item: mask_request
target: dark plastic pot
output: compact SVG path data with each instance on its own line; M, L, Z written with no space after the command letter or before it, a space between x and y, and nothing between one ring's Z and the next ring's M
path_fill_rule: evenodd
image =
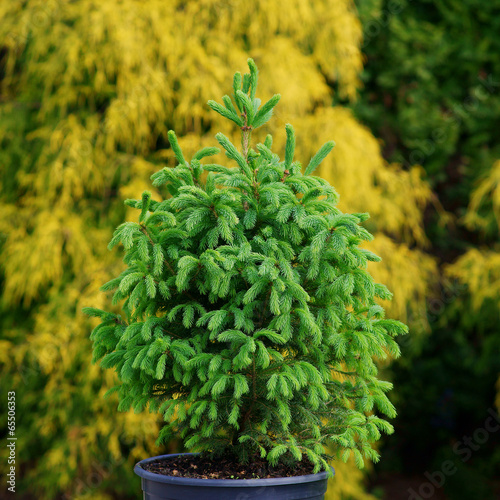
M249 500L253 499L266 500L323 500L327 488L328 472L322 472L315 474L291 477L263 479L204 479L167 476L146 471L140 465L160 459L178 456L180 454L173 454L148 458L137 463L133 470L141 479L144 500Z

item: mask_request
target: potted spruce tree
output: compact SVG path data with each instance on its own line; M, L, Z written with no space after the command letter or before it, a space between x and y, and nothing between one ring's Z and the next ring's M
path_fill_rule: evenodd
M201 149L187 162L172 130L168 135L178 166L161 170L152 176L153 185L166 191L164 200L153 200L150 192L144 192L141 200L126 200L126 204L141 211L137 222L125 222L117 228L109 246L124 245L126 270L101 288L105 291L114 290L113 302L122 303L122 315L87 307L84 312L102 319L92 333L93 361L118 372L119 411L148 409L165 417L157 443L180 437L189 453L154 457L138 462L134 471L141 477L145 499L323 498L328 477L333 474L328 461L336 456L346 460L352 452L359 467L365 459L379 459L372 446L382 432L391 433L393 428L382 416L395 417L395 410L386 395L392 384L378 379L375 360L400 354L394 336L408 331L404 323L384 318L384 310L376 301L392 297L386 286L376 283L366 269L367 262L380 259L359 245L373 236L360 224L368 218L367 213L343 214L336 206L338 195L326 181L312 174L335 144L327 142L303 169L294 158L295 137L292 125L286 125L286 148L284 161L272 151L272 137L268 135L264 143L251 147L251 133L270 119L280 96L276 95L264 104L256 97L258 74L254 61L249 59L249 74L235 73L233 98L224 95L222 105L210 100L209 106L241 128L241 150L220 133L215 137L231 161L225 166L206 162L205 158L220 152L214 147Z

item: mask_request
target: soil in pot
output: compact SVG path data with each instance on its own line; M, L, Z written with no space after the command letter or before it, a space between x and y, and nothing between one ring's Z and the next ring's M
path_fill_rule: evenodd
M207 479L263 479L298 476L313 474L314 465L305 459L291 467L280 464L273 468L267 461L259 457L250 460L248 464L242 465L227 457L221 457L214 461L200 455L179 455L166 459L156 460L140 465L146 470L152 473L168 476Z

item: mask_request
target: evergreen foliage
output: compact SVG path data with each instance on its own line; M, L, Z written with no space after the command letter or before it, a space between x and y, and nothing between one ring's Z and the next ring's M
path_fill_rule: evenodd
M384 142L383 155L389 161L397 161L410 168L419 163L426 172L436 204L445 208L438 217L428 212L426 222L430 253L436 255L439 266L435 272L437 285L431 301L431 336L404 359L408 366L392 366L393 375L401 381L398 392L400 416L391 450L397 449L393 463L389 457L383 462L389 469L412 449L405 467L407 471L432 470L451 453L449 445L481 426L494 401L500 409L500 369L498 323L500 319L500 144L498 132L500 125L500 76L499 0L484 2L477 0L356 0L365 35L363 50L367 57L362 77L365 85L354 108L355 114ZM499 495L494 481L500 474L498 445L496 436L456 474L448 479L443 488L450 498L495 498ZM490 489L489 495L476 489L478 482ZM413 397L423 386L428 388L417 401ZM427 432L430 424L437 432Z
M215 135L230 161L228 166L199 161L218 152L217 148L200 149L188 163L173 131L167 133L178 166L162 169L152 176L153 185L164 190L165 198L157 202L147 190L140 200L127 199L126 204L141 211L137 222L125 222L116 229L108 248L123 244L127 269L102 287L104 291L114 290L113 302L122 303L123 316L94 308L84 308L87 314L102 319L92 333L94 362L100 360L102 368L115 368L119 378L119 410L161 412L165 421L158 442L181 436L188 449L219 455L230 452L243 464L257 454L274 465L281 461L292 463L308 457L318 471L326 466L332 452L346 461L352 452L357 466L362 467L364 458L379 460L372 446L383 432L392 433L392 427L383 416L395 417L395 410L386 395L392 384L378 379L375 361L400 354L394 337L407 331L405 324L384 318L384 310L376 301L392 296L385 286L375 282L366 269L367 262L380 260L375 254L359 246L373 236L360 224L368 218L367 213L346 214L337 209L338 194L327 181L311 175L333 147L333 141L323 145L305 169L294 159L295 137L293 126L287 124L284 162L272 150L272 136L252 148L251 133L270 119L280 96L276 95L264 104L256 96L258 70L250 58L248 74L235 73L232 98L224 95L224 106L209 100L210 107L241 128L241 151L222 132Z
M134 499L138 481L132 471L134 463L144 456L178 450L176 442L159 448L154 444L162 418L157 414L116 413L117 394L100 397L117 382L115 372L90 364L88 330L99 321L78 313L85 304L116 311L98 287L120 273L124 266L117 253L105 250L115 227L123 220L134 220L136 210L123 204L124 198L138 198L149 188L156 200L160 194L149 185L148 178L162 164L172 165L174 156L168 145L167 130L176 129L185 159L191 159L199 149L214 146L213 130L220 130L236 145L235 126L203 104L212 97L232 93L226 84L232 76L231 68L242 66L250 55L258 62L260 73L259 93L265 103L279 87L282 98L273 118L254 133L262 143L267 133L273 133L273 151L285 152L285 118L295 124L297 135L308 139L296 142L295 157L308 161L323 143L335 137L335 151L313 172L332 183L343 195L337 207L346 212L370 211L372 218L364 224L377 237L365 246L382 257L382 262L367 264L371 275L395 292L393 300L382 302L390 318L426 318L424 307L434 269L432 260L423 251L423 212L431 193L418 168L407 171L383 160L378 139L344 107L333 103L337 95L354 99L362 66L361 42L362 28L351 0L290 0L285 10L280 0L191 1L135 0L78 1L28 0L21 2L0 2L0 193L0 367L3 385L17 391L17 403L23 418L18 421L18 464L24 473L18 479L19 490L43 499L59 498L109 500L117 496ZM356 500L374 499L364 490L365 471L355 469L353 460L336 463L337 477L330 485L325 498L347 497ZM0 435L5 436L5 420Z

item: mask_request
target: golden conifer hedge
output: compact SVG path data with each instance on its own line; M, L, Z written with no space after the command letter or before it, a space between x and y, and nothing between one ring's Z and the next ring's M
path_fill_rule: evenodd
M0 2L0 219L0 311L2 315L0 353L2 383L16 391L18 408L18 471L23 471L19 486L41 498L136 498L139 483L131 471L134 461L163 451L154 446L158 422L149 414L116 413L116 398L103 399L104 392L113 385L113 375L91 364L90 323L80 312L83 305L105 306L111 299L98 291L98 285L117 275L122 266L119 254L105 249L114 228L127 214L122 200L139 197L159 164L169 164L172 158L165 131L175 128L187 155L202 145L214 145L212 128L232 134L205 103L210 99L231 91L226 86L235 70L244 70L247 57L253 57L261 70L264 99L279 90L283 97L271 126L261 134L274 133L276 147L285 147L284 123L293 121L302 140L295 155L306 162L327 139L338 144L319 172L342 193L340 209L352 212L370 209L369 229L378 233L374 249L384 260L370 271L396 294L392 303L384 306L404 321L409 313L424 320L425 301L436 263L423 252L426 243L421 215L432 194L417 167L407 170L384 162L377 139L346 108L331 105L334 93L346 100L355 99L362 62L360 24L351 0L292 0L284 6L279 0L232 1L137 0L30 0ZM363 475L349 464L336 464L337 476L329 491L331 498L371 499L363 490Z

